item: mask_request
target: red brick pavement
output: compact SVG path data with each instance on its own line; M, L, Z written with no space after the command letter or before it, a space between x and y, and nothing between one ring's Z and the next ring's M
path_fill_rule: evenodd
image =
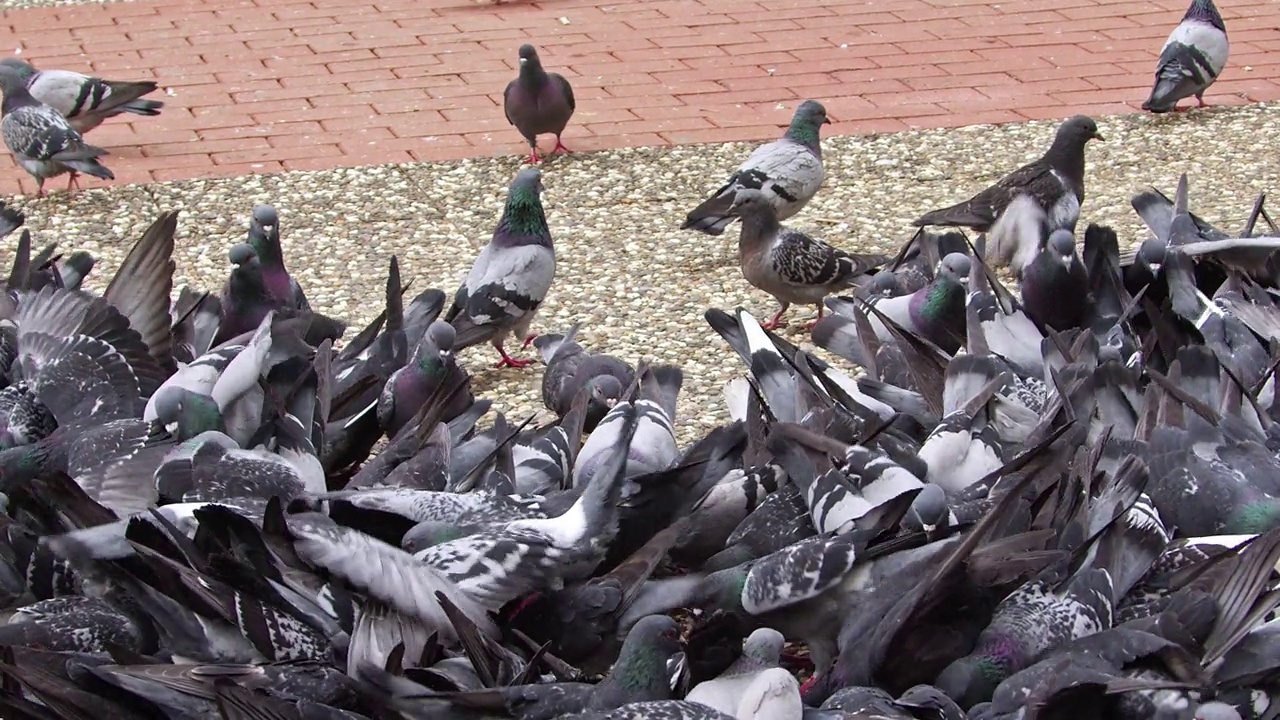
M109 163L122 183L524 153L523 142L501 113L501 90L514 75L516 47L527 40L539 46L545 65L571 78L580 105L564 141L574 150L772 138L800 98L821 98L834 120L833 135L1135 111L1147 93L1160 46L1185 9L1186 0L551 0L480 4L472 0L137 0L5 12L0 23L0 49L19 48L37 66L73 69L115 79L153 79L172 91L162 117L111 120L89 137L113 153ZM1230 65L1207 99L1215 105L1280 99L1280 12L1275 0L1222 0L1221 7L1233 42ZM0 194L35 188L5 153L0 161Z

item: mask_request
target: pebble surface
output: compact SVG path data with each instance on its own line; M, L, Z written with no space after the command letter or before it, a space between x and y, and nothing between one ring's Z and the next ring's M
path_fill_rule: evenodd
M253 204L270 202L279 209L286 263L317 309L350 322L352 335L381 310L388 258L397 254L410 296L434 286L451 296L499 218L507 185L521 166L517 156L116 187L36 198L7 197L6 203L25 212L36 248L56 241L64 253L83 248L100 258L88 284L101 291L133 242L161 211L180 208L176 283L217 291L228 273L227 249L244 238ZM554 157L543 166L544 202L558 257L557 279L533 326L537 332L557 332L579 321L581 343L634 363L641 359L680 364L686 375L676 424L685 443L728 418L722 386L745 368L702 318L706 309L744 307L763 320L777 310L773 299L745 284L736 260L737 225L718 238L678 230L686 212L725 181L755 144L736 143L655 149L635 148ZM1045 151L1057 122L1031 123L824 139L827 181L814 200L787 224L850 250L894 253L913 234L909 222L926 211L960 201ZM1123 245L1138 244L1147 234L1128 202L1132 195L1153 185L1171 196L1180 173L1189 173L1191 210L1230 232L1239 232L1258 192L1280 190L1275 148L1280 144L1280 104L1189 111L1165 116L1137 115L1096 118L1105 140L1088 146L1086 189L1080 231L1091 221L1115 227ZM541 364L522 370L493 370L497 354L486 344L461 353L477 390L517 423L535 411L550 419L540 402ZM784 336L812 350L803 325L814 318L814 308L792 307ZM16 236L0 252L0 262L10 263Z

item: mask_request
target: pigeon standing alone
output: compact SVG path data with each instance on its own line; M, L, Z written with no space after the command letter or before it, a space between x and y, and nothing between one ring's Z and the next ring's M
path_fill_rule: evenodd
M165 103L142 98L158 89L158 85L152 81L113 81L66 70L39 70L16 56L0 60L0 65L14 69L24 81L28 90L34 98L58 110L78 132L84 134L94 129L107 119L127 112L142 116L158 116Z
M79 133L59 111L35 99L28 90L23 80L12 68L0 66L0 89L3 93L2 118L0 122L0 134L17 162L37 181L37 196L43 196L43 183L50 178L70 172L68 192L76 186L78 174L82 173L105 179L114 179L114 174L97 159L109 154L106 150L86 144Z
M949 207L927 213L913 222L914 226L940 226L967 227L979 232L989 232L1016 196L1027 194L1034 198L1049 218L1050 229L1065 228L1074 230L1085 196L1084 189L1085 145L1091 140L1103 140L1093 119L1078 114L1059 125L1054 142L1042 157L1016 170L970 199Z
M572 152L561 142L561 136L576 108L576 103L571 85L561 74L545 72L535 48L530 44L524 44L519 49L519 76L507 85L504 91L504 112L510 124L517 128L531 147L529 162L536 163L541 161L537 151L537 135L552 133L556 136L556 145L552 152Z
M1212 0L1193 0L1180 23L1166 40L1157 64L1155 81L1149 98L1142 105L1142 109L1157 113L1173 111L1180 100L1195 95L1200 107L1207 107L1202 95L1216 80L1226 65L1229 53L1229 44L1224 21Z
M728 213L740 189L760 190L776 209L779 222L795 215L812 199L825 179L820 143L820 126L830 123L825 108L816 100L805 100L796 110L790 125L782 138L757 148L722 187L688 214L681 229L692 229L714 236L721 235L734 218Z
M770 294L780 302L781 307L770 321L760 326L766 329L776 329L781 323L781 318L792 303L817 304L819 320L824 314L823 299L832 293L866 281L869 272L890 259L881 255L849 254L801 232L782 226L778 221L776 209L762 190L746 189L739 191L729 213L742 219L739 243L739 261L744 276L750 284Z
M525 367L534 361L510 358L502 344L513 331L524 338L524 348L534 340L528 329L554 278L556 265L555 253L540 196L542 188L540 171L533 169L521 170L511 184L503 213L491 241L479 254L444 319L453 325L456 332L454 352L489 340L502 357L497 367Z

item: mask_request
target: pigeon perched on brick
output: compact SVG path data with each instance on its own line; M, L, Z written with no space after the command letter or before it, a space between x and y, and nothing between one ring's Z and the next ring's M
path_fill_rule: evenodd
M1224 21L1212 0L1193 0L1180 23L1166 40L1157 64L1155 81L1149 98L1142 105L1142 109L1157 113L1173 111L1180 100L1195 95L1200 107L1206 107L1202 94L1216 81L1226 64L1229 53L1229 44Z
M1048 217L1052 229L1063 227L1074 230L1085 195L1084 188L1085 146L1089 140L1103 140L1093 119L1078 114L1059 125L1053 144L1042 157L1018 169L970 199L952 206L927 213L913 222L915 226L941 226L968 227L980 232L989 232L1013 199L1027 193L1034 198Z
M556 264L555 252L540 197L542 189L540 170L532 169L521 170L511 184L503 213L490 242L477 257L445 318L456 329L455 352L489 340L502 357L497 367L525 367L534 361L512 359L505 350L502 343L513 332L523 337L526 348L533 340L529 328L554 279Z
M556 145L552 152L572 152L561 142L561 136L576 108L576 103L571 85L561 74L545 72L535 47L529 43L519 47L519 76L507 85L504 91L504 111L509 123L515 126L531 147L529 161L537 164L541 159L537 151L537 135L550 133L556 135Z
M98 158L108 155L107 151L87 144L62 114L55 109L33 98L22 79L12 68L0 67L0 90L4 91L0 128L5 144L13 154L16 162L38 182L37 195L43 196L43 183L50 178L70 172L69 191L77 185L78 174L82 173L105 179L114 179L113 173L99 162Z
M734 217L728 214L738 191L745 189L761 190L777 210L778 221L785 220L795 215L813 198L825 178L820 145L820 126L830 123L825 109L818 101L806 100L797 108L790 125L783 137L756 149L722 187L688 214L682 229L692 229L714 236L721 235Z
M85 134L97 127L107 119L127 112L142 116L158 116L165 103L141 98L159 88L153 81L113 81L66 70L39 70L16 56L0 59L0 64L14 69L25 82L27 89L35 99L52 107L61 113L78 132Z
M769 322L760 326L766 329L776 329L781 323L781 318L792 303L816 304L820 320L825 312L821 301L830 294L870 280L868 273L889 260L887 256L876 254L850 254L803 233L783 226L779 223L775 207L762 190L744 189L739 191L729 213L742 219L738 249L740 265L744 276L750 284L770 294L780 302L781 307Z

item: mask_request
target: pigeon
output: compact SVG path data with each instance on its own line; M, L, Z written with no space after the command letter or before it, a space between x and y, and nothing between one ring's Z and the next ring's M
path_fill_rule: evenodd
M8 149L13 153L16 162L37 181L37 196L43 196L43 184L48 179L70 172L68 192L77 186L77 175L81 173L104 179L114 179L114 174L97 159L110 154L105 150L86 144L79 133L60 112L32 97L21 77L10 67L0 67L0 91L3 91L2 119L0 123L0 132Z
M953 253L943 258L933 281L914 293L875 301L873 308L906 330L918 334L948 352L956 352L964 337L967 293L972 262L968 255ZM867 311L872 330L882 342L896 342L896 337L878 315ZM857 302L842 298L829 298L826 303L837 313L851 318L855 312L863 312L862 308L849 305ZM820 323L814 327L814 338L825 337L824 325Z
M1229 53L1229 45L1225 24L1213 0L1193 0L1180 23L1169 36L1164 45L1157 65L1155 82L1149 98L1143 103L1142 108L1154 113L1163 113L1176 110L1177 102L1194 94L1200 107L1207 107L1202 95L1216 80L1226 65Z
M541 161L537 151L537 135L551 133L556 136L556 145L552 152L572 152L561 142L561 136L576 108L573 90L569 82L561 74L545 72L534 45L524 44L519 49L519 76L507 85L504 91L504 111L509 123L515 127L530 145L529 163L537 163Z
M517 174L510 186L503 213L490 242L477 257L445 318L455 328L454 350L458 351L489 340L502 357L497 367L523 368L534 361L510 358L503 346L504 341L513 331L524 338L526 349L534 338L528 330L554 279L556 265L555 252L540 196L542 190L541 173L535 169L526 169Z
M753 631L744 642L741 656L719 676L712 680L705 681L692 688L684 699L698 702L728 714L734 714L743 698L743 694L754 681L769 669L778 667L779 659L786 639L776 630L765 627Z
M270 205L260 204L253 208L248 235L246 241L254 250L262 269L263 282L269 296L278 306L308 311L310 308L302 289L295 279L291 277L285 268L280 240L279 216L275 208Z
M760 326L766 329L775 329L780 325L782 316L792 303L816 304L818 309L818 321L823 317L824 307L822 300L832 293L867 281L869 272L888 261L888 257L877 254L849 254L798 231L782 226L778 221L776 208L762 190L744 189L738 192L729 210L730 215L740 217L739 260L744 276L750 284L772 295L781 303L781 307L770 321Z
M1089 278L1076 250L1075 238L1069 230L1060 228L1051 233L1041 249L1024 271L1021 289L1024 309L1032 320L1060 332L1079 325L1088 309Z
M760 190L777 210L777 220L782 221L795 215L813 198L825 179L820 142L820 126L830 123L825 108L816 100L805 100L796 110L790 125L782 138L757 148L729 179L727 183L689 213L680 229L691 229L715 236L721 235L734 218L728 212L740 189Z
M85 134L94 129L107 119L127 112L142 116L158 116L165 103L159 101L141 99L159 88L153 81L111 81L66 70L39 70L16 56L0 59L0 64L14 69L25 82L28 90L35 99L56 109L65 117L76 131Z
M404 426L410 422L441 385L451 387L461 382L467 373L458 365L453 353L455 330L448 323L437 320L428 327L406 365L391 374L378 400L377 411L378 421L389 437L395 437ZM475 400L468 389L455 395L441 416L442 422L448 422L463 412Z
M552 334L539 336L533 344L540 352L546 365L541 390L544 404L561 419L568 415L578 394L585 386L590 388L583 428L584 432L591 432L622 397L624 392L634 381L636 371L629 364L611 355L587 352L575 340L577 325L564 334Z
M1016 170L970 199L956 205L927 213L912 223L916 226L944 226L967 227L979 232L989 232L1014 198L1025 193L1033 196L1048 218L1051 230L1063 227L1074 230L1084 198L1085 145L1091 140L1103 140L1093 119L1078 114L1059 125L1053 144L1041 158Z

